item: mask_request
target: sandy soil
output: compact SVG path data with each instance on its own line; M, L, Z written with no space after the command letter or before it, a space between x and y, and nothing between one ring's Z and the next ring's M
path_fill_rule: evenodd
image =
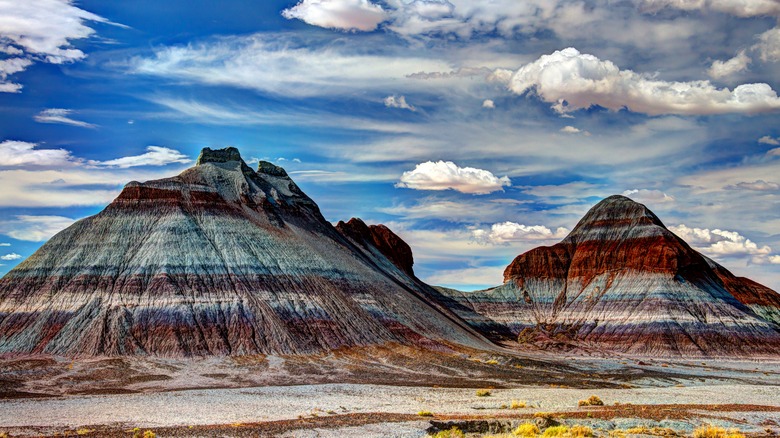
M714 409L711 405L729 405L725 415L717 414L718 421L737 425L745 430L762 431L770 420L780 418L780 387L737 384L621 389L581 389L529 387L493 390L489 397L477 397L474 389L413 387L351 384L325 384L258 388L191 390L140 394L97 395L7 400L0 404L0 424L19 433L26 432L64 430L108 426L118 429L147 428L152 429L214 425L233 425L343 416L353 414L403 414L395 420L411 419L420 410L432 411L439 419L476 417L486 418L529 415L536 411L561 412L567 418L582 417L593 408L577 408L578 401L597 394L609 407L599 409L616 409L614 403L625 405L663 405L669 411L664 417L675 419L674 404L704 416ZM342 436L353 430L360 435L369 433L372 427L387 431L387 421L380 417L378 424L349 426L339 432ZM391 426L422 432L431 425L422 420ZM509 405L512 400L526 401L531 407L509 411L501 405ZM609 417L619 417L621 412L610 412ZM591 419L600 417L591 411ZM734 421L727 421L730 415Z
M534 412L554 412L555 420L567 424L586 424L602 432L639 425L670 428L685 434L704 422L733 427L757 436L780 436L780 361L669 360L621 357L607 358L483 353L432 354L396 347L341 352L315 357L254 356L231 358L172 359L152 358L0 358L0 432L10 432L12 436L61 436L65 434L91 436L133 436L133 428L152 429L160 436L246 437L250 436L421 437L438 428L456 425L465 431L506 430L519 422L533 420ZM593 395L600 397L607 406L578 408L578 401ZM507 409L512 400L525 401L528 408ZM489 397L476 397L476 388L492 388ZM418 411L431 411L434 417L419 417Z

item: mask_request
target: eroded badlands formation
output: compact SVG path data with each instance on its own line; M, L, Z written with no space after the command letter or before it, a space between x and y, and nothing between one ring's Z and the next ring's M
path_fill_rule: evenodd
M554 246L536 248L517 257L504 271L504 284L495 288L475 293L446 292L462 305L482 316L479 321L464 313L460 314L478 328L487 319L505 326L523 343L542 347L579 346L641 355L742 357L780 354L780 294L748 279L736 277L723 267L698 253L673 233L645 206L622 196L612 196L602 201L591 209L564 240Z
M561 243L520 254L506 269L504 285L472 293L430 287L414 276L412 249L387 227L355 219L332 226L281 167L261 161L256 172L247 166L235 148L216 150L205 148L196 165L175 177L142 183L131 182L106 209L63 230L0 281L0 353L78 356L127 355L191 356L261 354L317 354L341 348L390 344L436 351L451 351L459 346L499 352L490 339L508 348L574 349L642 355L750 357L780 354L780 294L747 279L740 278L698 253L671 232L646 207L622 196L613 196L596 205Z
M165 356L318 353L342 347L396 343L438 349L454 344L489 349L488 342L445 307L430 300L409 277L412 265L411 250L385 227L362 228L344 236L323 218L316 204L298 188L283 169L263 161L255 172L248 167L235 148L202 152L197 165L172 178L127 185L115 201L97 215L80 220L48 241L44 246L0 280L0 351L6 353L41 353L74 356L155 354ZM388 252L389 260L373 244Z

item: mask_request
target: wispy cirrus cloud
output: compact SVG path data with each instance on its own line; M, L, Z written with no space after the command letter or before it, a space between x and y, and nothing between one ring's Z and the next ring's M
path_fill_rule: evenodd
M75 112L70 109L57 108L43 109L41 112L33 117L36 122L42 123L63 124L87 128L95 128L96 125L86 122L74 119L70 115Z
M65 166L74 164L74 158L69 151L62 149L41 149L37 143L13 140L5 140L0 143L0 166Z
M770 16L780 15L780 4L773 0L741 0L737 1L731 0L641 0L640 6L644 12L650 13L654 13L666 8L678 9L688 11L714 11L721 12L741 17Z
M397 87L400 82L405 82L407 88L415 86L422 89L425 85L406 77L421 70L440 71L450 71L453 67L448 61L412 55L375 52L369 54L357 52L341 45L330 45L321 41L307 41L288 34L271 34L264 33L245 36L215 38L202 43L156 49L152 57L139 57L132 60L130 69L135 73L191 81L203 84L229 86L292 97L332 96L351 92L356 89L381 91Z
M147 146L146 153L133 156L128 156L105 161L89 161L90 165L110 167L125 168L144 166L163 166L176 163L185 164L192 162L193 160L187 156L176 150L164 147L156 146Z
M116 197L124 183L133 180L153 179L168 176L169 170L149 171L149 167L160 167L173 164L184 164L192 161L189 157L173 149L155 146L150 146L144 154L122 157L106 161L86 160L75 156L67 149L43 149L36 143L12 140L0 141L0 186L4 188L0 192L0 206L29 207L54 207L85 206L106 204Z
M0 222L0 233L18 240L37 242L41 242L47 240L55 234L73 224L77 220L63 216L43 215L38 216L32 215L18 215L13 220Z

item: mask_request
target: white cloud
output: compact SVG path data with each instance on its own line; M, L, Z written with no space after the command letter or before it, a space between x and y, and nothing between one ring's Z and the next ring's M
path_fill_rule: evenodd
M758 180L751 182L740 182L736 184L726 187L727 189L736 190L743 189L741 190L762 191L780 191L780 184L773 182L769 182L762 180Z
M722 61L718 60L714 61L707 71L707 73L711 78L718 79L729 77L747 70L748 66L752 61L743 49L734 57L726 61Z
M75 219L59 216L42 216L20 215L15 220L7 221L0 223L0 233L11 237L18 240L39 242L47 240L55 234L73 224Z
M384 103L386 107L395 108L405 109L413 112L417 109L415 107L407 103L405 96L389 96L384 99Z
M128 170L133 166L146 166L167 164L173 162L184 162L189 159L178 152L165 148L160 148L139 156L119 158L105 162L87 161L71 155L70 151L62 149L38 149L36 143L5 140L0 145L0 206L27 207L56 207L98 205L110 202L119 193L122 183L131 180L144 180L155 179L169 176L170 170L151 171L145 168Z
M24 70L35 62L44 62L54 64L70 63L83 59L86 55L71 45L71 40L84 39L93 34L94 30L83 23L88 21L109 23L104 18L73 6L71 0L0 0L0 42L3 52L17 57L0 61L0 92L19 92L22 85L6 81L8 76Z
M603 61L593 55L583 54L572 47L541 57L537 60L520 68L512 77L508 85L511 91L521 95L532 91L544 101L554 103L553 108L560 113L567 113L597 105L615 111L623 109L651 115L672 114L693 115L697 114L748 113L772 111L780 109L780 99L768 84L760 83L739 85L733 91L726 88L717 89L708 81L670 82L656 79L650 75L636 73L630 70L621 70L611 61Z
M20 255L15 253L11 253L0 256L0 260L7 261L20 260L18 259L24 258Z
M746 17L780 15L780 4L775 0L641 0L640 7L646 12L657 12L664 8L673 8L688 11L698 10L707 11L709 10L726 13L740 17Z
M765 32L758 36L759 41L753 48L758 50L761 60L765 62L773 62L780 61L780 27L776 27Z
M560 133L561 132L568 134L581 134L587 136L591 136L590 132L581 130L578 128L568 125L570 126L564 126L566 127L560 129Z
M164 147L156 146L148 146L145 153L140 155L123 157L111 160L99 162L93 160L89 164L110 167L126 168L141 166L162 166L174 163L182 163L184 164L192 162L190 158L176 150Z
M497 177L489 171L481 169L466 167L461 168L452 162L437 161L437 162L428 161L417 165L414 170L404 172L396 186L419 190L445 190L452 189L463 193L478 194L485 194L497 191L503 191L503 187L512 185L508 176Z
M43 109L40 113L34 116L34 120L41 123L47 123L64 124L88 128L95 128L96 125L82 121L76 120L69 117L73 110L59 108Z
M533 225L529 226L513 222L506 222L493 224L489 230L481 229L472 230L472 236L478 243L487 244L508 244L512 242L523 241L544 241L559 240L564 238L568 234L569 230L562 227L557 228L554 233L551 229L541 225Z
M60 166L73 164L73 158L68 150L60 149L36 149L39 144L22 141L6 140L0 143L0 166Z
M376 29L379 24L388 18L387 13L382 7L367 0L303 0L293 7L282 11L282 15L288 19L298 19L315 26L345 30L371 31Z
M758 143L771 145L780 146L780 138L773 138L767 135L764 136L758 139Z
M0 60L0 92L16 93L22 90L22 85L20 84L7 81L8 76L25 70L29 66L33 64L32 60L21 58L9 58Z
M484 108L490 109L494 109L495 108L495 104L493 100L487 99L483 101L482 106Z
M135 58L131 63L131 72L192 81L205 84L237 87L286 96L301 97L352 94L355 89L366 90L381 90L396 89L401 84L406 84L408 88L428 89L429 85L406 77L418 71L448 71L453 69L449 62L429 57L355 53L346 45L337 44L329 45L303 40L292 35L263 33L246 36L216 38L204 43L158 49L151 58Z
M634 200L641 203L666 203L675 201L675 198L659 190L643 189L631 189L623 192L622 195L629 197Z
M770 264L779 257L772 253L772 249L766 245L761 246L735 231L689 227L682 224L677 226L671 226L669 229L692 246L706 255L717 259L725 257L749 257L750 262L758 264Z
M9 243L0 243L0 247L9 247L12 245Z
M766 155L770 157L775 156L780 156L780 148L774 148L768 151L767 151Z

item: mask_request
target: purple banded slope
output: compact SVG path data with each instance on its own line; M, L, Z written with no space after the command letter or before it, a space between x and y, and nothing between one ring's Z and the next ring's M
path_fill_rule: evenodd
M437 348L453 344L487 348L489 344L444 306L429 303L412 282L401 281L381 253L369 257L323 218L316 204L278 167L262 161L256 172L247 167L236 149L207 150L203 150L196 166L175 177L142 183L133 182L101 213L81 220L58 234L0 281L0 352L95 356L149 354L167 356L263 354L309 354L345 347L391 343Z
M611 196L593 207L563 241L550 247L540 247L520 255L506 268L504 285L474 293L448 292L461 305L480 315L479 321L462 312L458 312L477 327L484 325L484 319L506 326L520 342L541 346L561 345L580 346L641 355L686 356L755 356L780 354L780 295L752 281L735 277L726 269L698 253L664 226L660 219L644 206L622 196Z

